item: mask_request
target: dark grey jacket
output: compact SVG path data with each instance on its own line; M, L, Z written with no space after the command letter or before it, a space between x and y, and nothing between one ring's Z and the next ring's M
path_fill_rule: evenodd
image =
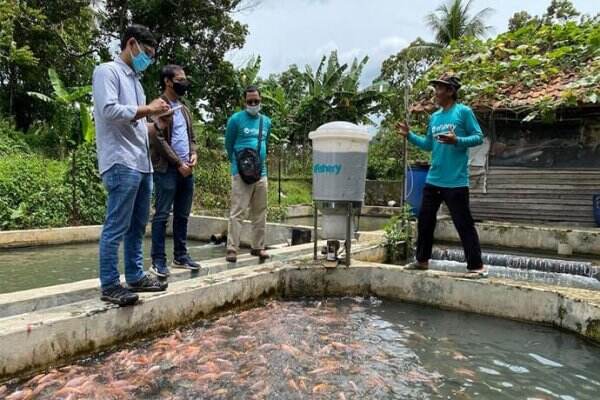
M171 119L171 122L167 128L151 136L150 144L152 164L155 172L163 173L167 171L168 166L172 165L178 168L183 162L174 151L171 146L172 126L173 122ZM182 109L184 117L186 121L189 141L190 155L196 154L197 148L192 122L192 118L191 113L187 107L183 105ZM161 96L162 99L168 102L168 100L165 96Z

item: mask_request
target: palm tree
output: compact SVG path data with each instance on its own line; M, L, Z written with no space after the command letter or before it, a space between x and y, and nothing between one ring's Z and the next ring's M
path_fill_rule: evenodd
M425 21L430 28L435 32L436 41L439 45L446 46L451 42L465 36L481 37L491 30L491 26L485 25L485 20L494 10L490 8L486 8L478 12L472 17L470 13L472 6L473 0L448 0L448 2L439 6L435 11L426 16Z

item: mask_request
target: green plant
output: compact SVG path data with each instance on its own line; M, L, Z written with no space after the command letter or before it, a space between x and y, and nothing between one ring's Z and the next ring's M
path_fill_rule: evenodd
M83 143L78 149L74 151L73 159L76 164L70 163L64 177L64 183L71 195L72 200L69 204L69 223L75 225L89 225L100 224L103 222L105 211L106 193L101 180L97 166L96 149L94 143Z
M0 230L53 227L66 226L69 219L69 204L67 200L70 193L64 183L66 168L66 162L52 160L36 155L11 154L0 158Z
M413 231L411 223L413 219L411 207L406 203L400 214L393 217L390 220L384 227L384 234L387 252L388 262L397 263L404 259L408 259L412 250L413 236Z
M273 206L268 206L267 211L267 220L270 222L278 222L276 223L284 222L287 217L287 207L285 206L271 205Z
M210 150L200 146L198 150L198 166L194 172L195 185L194 210L198 211L206 209L227 209L229 206L229 202L231 186L230 164L222 149L216 150Z
M22 153L20 154L30 153L30 149L29 147L23 138L23 136L20 132L16 131L12 123L8 120L0 119L0 156L4 156L9 154Z
M53 98L38 92L27 92L30 96L51 104L55 105L55 113L53 119L57 129L60 133L59 138L63 141L62 145L66 146L68 141L73 141L77 144L80 142L79 135L87 142L91 142L94 140L95 130L90 110L88 106L92 90L91 86L86 86L66 88L55 70L50 68L48 74L53 90ZM74 115L79 115L79 130L74 126L73 119Z
M438 63L432 66L414 86L413 91L424 100L433 95L428 81L445 72L455 73L462 79L461 100L475 107L492 107L500 109L512 109L523 117L525 122L535 119L551 122L557 109L580 104L600 104L598 89L600 82L600 16L580 21L567 20L559 23L548 23L535 18L516 30L504 33L486 41L466 37L451 43ZM561 96L545 93L538 97L533 104L523 103L516 95L533 91L541 92L544 87L555 87L554 82L564 81L571 77L567 86L560 90Z

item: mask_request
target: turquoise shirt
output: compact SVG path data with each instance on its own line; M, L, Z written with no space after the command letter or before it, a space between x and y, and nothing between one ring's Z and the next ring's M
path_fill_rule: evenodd
M431 116L426 135L422 136L410 132L408 136L409 142L426 151L432 151L431 167L427 177L426 182L432 185L446 188L469 187L468 157L470 147L478 146L483 143L483 134L473 111L466 105L456 103L447 110L440 109ZM437 141L435 136L449 131L452 126L457 137L457 144L444 144Z
M237 175L238 171L236 159L236 153L246 148L251 148L256 150L258 146L259 126L259 116L252 116L245 111L240 111L231 116L228 121L225 137L225 145L228 157L231 163L231 175ZM260 116L263 120L263 130L261 143L260 156L262 167L261 176L267 176L267 170L265 162L267 153L267 144L271 129L271 120L267 117L261 114Z

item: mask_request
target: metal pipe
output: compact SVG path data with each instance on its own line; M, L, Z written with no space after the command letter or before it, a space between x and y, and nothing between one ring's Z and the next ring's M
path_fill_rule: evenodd
M346 266L349 267L351 262L351 247L352 225L352 218L353 204L349 201L347 204L347 213L346 236L346 241L345 245L346 249L345 248L346 254L345 256L346 260Z
M313 212L314 216L313 220L314 224L313 229L313 239L314 247L313 252L314 250L313 258L316 262L317 258L317 245L318 237L317 239L318 225L318 210L317 201L313 202Z
M403 141L403 172L401 194L401 200L400 205L402 209L405 205L406 189L406 179L408 160L408 142L406 136ZM405 122L409 125L410 115L409 107L408 76L408 63L406 60L405 65L405 79L404 94L405 116Z

